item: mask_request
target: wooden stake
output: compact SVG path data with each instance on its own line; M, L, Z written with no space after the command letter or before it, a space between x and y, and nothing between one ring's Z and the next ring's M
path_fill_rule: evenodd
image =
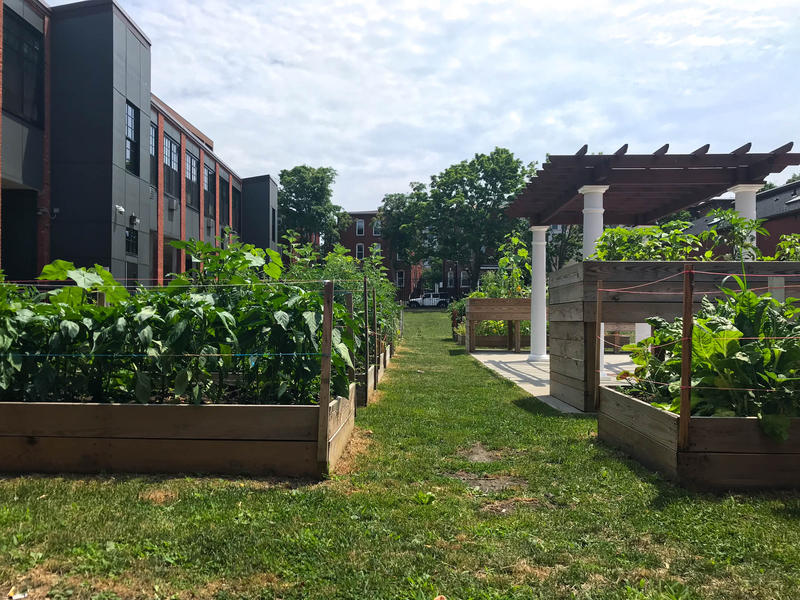
M379 340L377 320L377 312L376 291L374 287L372 290L373 318L374 350L375 368L374 389L377 389L378 379L378 375L380 367L379 356Z
M350 318L352 319L354 314L353 300L353 296L352 292L347 292L345 295L345 306ZM354 367L348 367L348 381L355 382L355 372ZM349 338L353 339L353 329L348 326L346 330ZM355 355L351 352L351 362L355 363Z
M683 317L681 369L681 385L678 446L679 450L688 450L689 436L689 423L691 416L691 380L692 358L693 312L693 293L694 275L692 265L686 263L684 274Z
M602 337L602 295L603 281L598 279L597 284L596 311L595 334L595 365L593 393L593 402L595 411L599 410L600 398L601 370L603 366L600 361L602 345L605 343Z
M328 437L331 373L331 367L333 304L333 281L325 281L324 288L323 321L320 391L319 396L318 437L318 453L317 458L319 467L322 474L328 474Z
M369 327L368 281L366 276L364 276L363 283L363 299L364 321L364 347L363 351L364 355L364 391L363 406L367 406L369 395L369 378L368 373L370 365L369 342L370 338Z

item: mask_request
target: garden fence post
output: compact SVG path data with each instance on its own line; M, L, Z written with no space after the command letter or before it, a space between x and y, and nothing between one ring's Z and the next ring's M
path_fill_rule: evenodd
M678 449L684 451L688 449L689 441L689 424L691 416L691 382L693 319L693 299L694 275L692 265L686 264L684 269L682 349L681 356L681 388L679 422Z
M364 321L364 366L365 370L364 375L364 391L363 406L368 405L369 391L369 369L370 365L369 342L370 337L369 324L368 283L365 275L363 281L363 299Z
M596 311L595 334L595 365L593 381L594 382L593 391L593 402L595 411L599 410L600 398L601 373L603 366L601 363L601 352L604 342L602 334L602 297L603 281L598 279L597 284Z
M317 459L319 468L322 474L326 474L328 470L328 448L331 369L333 302L333 282L328 280L324 284L323 325L321 355L321 368L318 421L318 452Z
M377 322L377 310L376 291L373 286L372 293L373 315L374 355L375 363L375 374L373 384L373 389L377 389L378 379L378 375L380 367L379 354L379 338Z

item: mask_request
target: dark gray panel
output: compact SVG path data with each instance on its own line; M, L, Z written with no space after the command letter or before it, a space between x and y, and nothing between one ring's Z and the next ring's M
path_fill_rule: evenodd
M141 230L150 230L150 229L155 221L151 219L151 215L156 206L156 192L154 188L144 181L140 180L139 190L140 204L140 212L139 216L141 220L140 227Z
M186 144L186 149L194 156L199 159L199 147L195 144L189 139L187 137Z
M10 180L17 184L36 189L42 189L42 164L43 134L41 130L30 126L5 113L2 116L2 128L3 136L2 151L3 179Z
M118 91L114 90L113 95L112 142L112 164L125 169L125 137L126 111L127 105L125 96Z
M269 238L269 178L262 177L244 178L242 182L242 227L241 238L243 242L252 244L261 248L270 247Z
M3 4L7 7L11 9L20 16L24 18L24 14L25 10L23 0L4 0Z
M164 133L170 137L177 142L180 143L180 130L173 126L170 122L165 120L164 125Z
M186 209L186 239L199 239L199 235L200 231L199 226L199 212L192 209Z
M3 189L2 245L3 269L8 279L13 280L29 280L37 276L37 258L36 211L37 191L25 190Z
M204 164L213 170L214 169L215 169L216 164L215 160L206 153L205 155L204 153Z
M111 239L112 255L112 261L123 261L125 257L125 235L127 224L127 215L120 215L116 224L112 226Z
M165 195L164 202L164 233L165 237L180 238L180 212L179 199L176 198L172 199ZM174 205L174 209L169 208Z
M23 19L32 25L36 29L40 32L44 33L44 22L42 17L31 7L25 2L22 14Z
M117 90L124 96L127 92L126 63L127 46L126 25L120 18L116 17L113 20L113 86Z
M126 171L125 174L125 194L124 205L126 208L125 221L127 225L130 215L135 214L139 219L142 212L140 205L140 179Z
M138 39L131 30L126 28L126 94L129 100L140 109L147 99L149 104L149 99L142 98L141 81L140 50L141 45Z

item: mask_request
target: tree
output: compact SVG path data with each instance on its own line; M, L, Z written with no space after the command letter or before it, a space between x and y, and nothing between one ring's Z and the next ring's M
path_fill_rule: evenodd
M278 200L281 210L281 238L290 230L295 230L300 236L302 241L311 242L320 238L325 251L329 251L340 238L340 233L349 223L349 215L339 206L332 203L332 187L337 174L332 167L313 167L302 165L280 171L280 187L278 193Z
M556 232L551 228L548 232L546 249L547 255L546 271L550 273L558 270L565 266L572 261L581 259L583 244L583 228L579 225L566 225L561 227L561 230Z
M428 224L424 221L427 210L428 194L427 187L423 183L411 182L409 193L395 193L385 195L378 212L377 219L381 222L382 236L391 241L392 249L398 253L402 260L412 263L431 258L428 230Z
M786 184L793 183L799 181L800 181L800 173L797 173L792 176L786 181Z
M775 183L769 182L765 182L764 186L758 191L762 192L773 189L777 187Z
M476 285L480 274L480 266L495 255L505 236L515 228L514 220L505 215L505 210L534 173L535 164L525 165L506 148L496 148L489 154L476 154L473 159L452 165L439 174L432 176L427 200L421 208L420 232L423 238L421 245L430 256L438 256L470 265L469 272L472 285Z

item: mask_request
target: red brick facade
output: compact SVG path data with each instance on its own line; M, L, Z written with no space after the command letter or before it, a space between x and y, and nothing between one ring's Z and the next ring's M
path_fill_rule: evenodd
M370 256L372 246L379 243L384 265L387 269L387 276L398 288L398 299L405 301L415 293L420 284L422 269L420 264L411 265L398 259L396 252L392 249L390 241L382 236L379 227L375 228L376 211L349 212L352 221L349 227L342 232L340 243L350 251L355 258Z

